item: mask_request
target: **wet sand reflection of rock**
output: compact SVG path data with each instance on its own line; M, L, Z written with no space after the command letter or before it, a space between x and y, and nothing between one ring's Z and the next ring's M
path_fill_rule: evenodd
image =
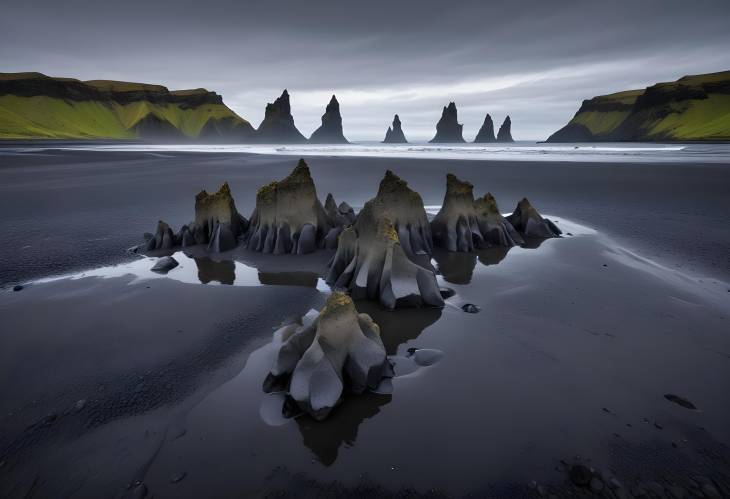
M228 285L232 285L235 280L235 264L232 260L216 261L208 257L196 257L195 261L198 268L198 277L201 283L207 284L213 281Z
M311 272L300 271L286 272L260 272L258 273L260 284L271 285L279 285L300 286L316 288L318 280L318 274Z
M347 395L325 421L317 421L306 414L295 418L304 443L317 457L322 464L329 466L336 461L339 449L343 443L348 447L354 446L360 424L378 414L381 407L391 402L392 395L368 392L358 395ZM426 328L433 324L441 317L442 308L400 309L393 311L381 308L377 303L366 300L360 300L355 302L358 313L368 313L381 329L381 337L388 355L395 355L400 345L417 338Z

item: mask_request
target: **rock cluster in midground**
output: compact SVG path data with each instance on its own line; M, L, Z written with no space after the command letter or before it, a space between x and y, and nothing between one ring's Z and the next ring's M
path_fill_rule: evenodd
M215 253L232 249L240 244L249 250L278 255L307 253L322 249L336 250L330 262L325 280L334 290L318 317L301 326L288 326L281 334L285 337L267 383L270 388L286 384L288 392L299 408L319 419L326 417L346 390L358 393L375 387L389 371L378 326L365 314L357 314L353 299L369 299L388 309L407 307L443 307L444 299L454 294L438 287L435 271L429 262L435 245L451 252L470 252L495 246L506 248L525 243L525 238L547 238L560 236L560 231L553 222L542 217L526 198L521 200L512 215L502 216L491 193L474 200L473 185L448 173L443 205L433 220L429 220L421 196L392 171L386 171L376 194L358 213L345 202L337 203L333 195L328 193L324 206L320 201L309 169L304 160L300 160L289 176L260 187L256 196L256 206L249 221L239 214L227 182L213 195L202 190L195 198L195 220L174 233L168 224L160 221L155 234L148 234L146 243L137 248L150 251L171 251L181 246L207 245L208 251ZM153 271L174 271L177 262L169 258L160 261ZM465 312L478 313L479 307L467 303L462 308Z

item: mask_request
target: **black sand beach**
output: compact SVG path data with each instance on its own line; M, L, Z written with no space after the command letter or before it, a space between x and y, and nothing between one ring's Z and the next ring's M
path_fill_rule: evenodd
M384 311L369 301L356 304L380 325L388 353L403 358L411 347L443 351L441 361L395 377L392 392L349 397L322 423L308 417L286 420L279 416L281 401L261 390L272 361L272 333L278 325L323 305L327 291L320 278L332 253L324 251L302 257L261 256L239 249L210 258L194 252L166 277L150 278L140 256L124 253L161 219L176 227L191 220L194 193L229 182L240 213L251 213L257 188L292 171L296 157L231 154L49 151L14 154L0 151L1 262L0 281L0 495L4 497L416 497L724 497L730 495L730 335L729 253L730 169L725 165L500 162L355 158L307 158L321 199L329 192L358 208L373 195L385 170L392 169L421 194L426 205L441 205L447 171L473 182L477 195L491 190L506 213L525 195L566 234L530 247L465 254L434 254L440 283L457 291L442 309ZM482 307L477 315L462 312L464 302ZM594 470L584 484L581 466Z

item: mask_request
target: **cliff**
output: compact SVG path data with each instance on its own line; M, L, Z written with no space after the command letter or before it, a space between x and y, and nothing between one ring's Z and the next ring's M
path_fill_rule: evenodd
M224 104L220 95L203 89L170 91L164 86L139 83L102 80L81 81L76 79L49 77L40 73L0 73L0 139L146 139L150 140L195 139L202 135L210 139L244 139L252 137L254 130L248 122L237 115Z
M571 121L548 138L548 142L636 141L721 141L730 140L730 71L684 77L674 82L659 83L644 89L625 91L585 100Z

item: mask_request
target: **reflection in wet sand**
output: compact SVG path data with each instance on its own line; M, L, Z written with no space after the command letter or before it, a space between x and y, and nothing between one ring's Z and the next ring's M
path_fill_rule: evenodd
M324 423L307 416L302 416L296 419L305 446L311 450L322 464L329 466L336 461L340 447L343 443L348 447L354 446L360 424L373 417L380 412L380 408L391 401L392 395L386 395L367 392L360 395L347 396L340 405Z
M313 272L298 271L286 272L260 272L258 274L259 280L261 284L270 285L288 285L292 286L317 287L319 276Z
M228 285L232 285L235 281L236 267L234 262L229 260L223 261L217 261L213 260L208 257L195 257L195 261L198 268L198 278L202 284L207 284L213 281Z

